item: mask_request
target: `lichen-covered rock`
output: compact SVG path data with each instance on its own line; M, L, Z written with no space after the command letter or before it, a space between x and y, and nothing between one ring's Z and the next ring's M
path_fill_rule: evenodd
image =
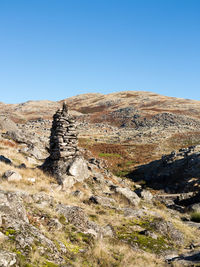
M7 223L7 227L15 225L18 225L21 221L25 223L28 223L29 221L27 217L26 211L24 207L22 199L15 193L11 192L7 192L2 190L0 192L0 218L3 218L3 222L6 226Z
M96 196L91 196L89 199L89 201L95 204L99 204L103 206L111 207L115 204L116 204L115 200L111 198L98 196L94 195Z
M33 193L32 198L34 202L35 203L41 207L52 206L53 204L53 197L43 192L41 192L39 193L34 194Z
M160 219L156 219L149 225L157 232L164 236L169 236L169 238L175 242L175 243L179 245L183 245L184 241L184 236L182 232L181 232L177 229L174 226L171 222L163 220L164 219L158 218Z
M114 187L114 192L119 195L126 199L129 203L135 206L138 206L139 202L140 204L140 199L137 194L128 188L116 187L115 189Z
M58 213L62 214L65 217L66 221L72 224L77 227L80 231L82 231L86 233L90 233L95 236L97 237L100 233L101 235L101 228L95 223L89 220L87 216L84 212L83 209L77 206L72 206L60 204L58 204L56 209Z
M15 253L11 253L6 251L0 250L0 265L1 267L5 267L16 266L17 261L17 257Z
M125 217L136 217L141 218L145 214L143 209L136 209L128 208L124 208L123 210L122 208Z

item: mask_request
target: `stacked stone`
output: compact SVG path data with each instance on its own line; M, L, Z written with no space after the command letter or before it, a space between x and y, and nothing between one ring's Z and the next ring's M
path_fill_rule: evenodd
M44 171L49 173L54 176L57 180L59 184L63 184L63 181L69 173L70 166L80 158L80 155L78 147L78 142L76 128L74 119L68 114L68 109L66 104L64 102L62 109L56 112L53 117L53 121L51 130L49 156L41 167Z
M68 110L66 105L64 102L62 110L58 110L54 115L53 117L53 121L51 130L50 143L50 158L53 160L66 159L70 159L74 158L79 154L78 145L77 135L75 123L74 119L68 114Z

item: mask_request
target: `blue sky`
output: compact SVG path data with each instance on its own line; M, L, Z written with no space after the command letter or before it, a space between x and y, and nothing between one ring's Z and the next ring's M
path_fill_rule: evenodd
M135 90L150 91L166 95L200 100L200 0L194 0L50 0L0 0L0 101L8 103L15 103L41 99L58 100L79 94L93 92L108 93L126 90Z

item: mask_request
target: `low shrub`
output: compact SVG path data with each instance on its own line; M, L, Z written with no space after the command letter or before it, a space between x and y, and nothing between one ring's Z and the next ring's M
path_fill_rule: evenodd
M196 222L200 222L200 213L198 212L193 212L191 215L191 221Z

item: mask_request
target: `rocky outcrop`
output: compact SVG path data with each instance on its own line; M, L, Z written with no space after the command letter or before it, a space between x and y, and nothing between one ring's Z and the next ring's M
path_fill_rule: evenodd
M78 228L79 230L85 232L83 233L88 233L93 235L96 237L97 237L101 234L101 230L100 226L93 222L89 220L85 213L84 213L83 209L77 206L68 206L60 204L58 205L57 206L57 212L61 214L65 217L66 221L67 222L72 224Z
M17 131L18 129L17 125L11 120L9 118L2 116L0 116L0 130L13 131Z
M186 126L193 126L197 128L200 126L200 122L198 119L194 119L187 116L174 114L165 112L165 113L156 114L150 118L144 117L145 118L140 118L140 116L136 116L125 126L133 127L139 129L150 128L154 127L158 127L167 128L171 126L179 128Z
M162 156L160 160L153 161L148 164L139 166L135 171L130 174L130 177L136 180L144 180L155 189L163 189L167 192L176 193L181 192L199 191L199 187L196 181L199 177L200 157L200 145L184 148L179 150L171 152L171 154ZM191 179L195 177L196 179Z

